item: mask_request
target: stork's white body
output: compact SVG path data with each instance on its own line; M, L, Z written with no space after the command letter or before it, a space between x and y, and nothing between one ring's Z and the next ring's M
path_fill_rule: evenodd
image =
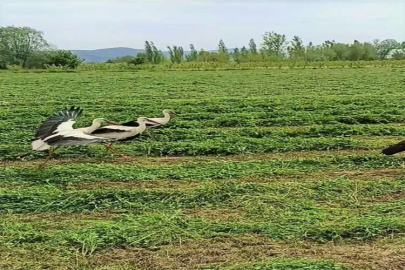
M145 117L142 117L137 120L139 124L139 126L135 127L130 126L114 125L105 126L98 129L91 133L92 135L96 136L113 140L122 140L131 138L136 136L139 134L143 133L146 129L146 125L147 121Z
M75 109L73 106L70 110L61 111L57 114L48 118L41 126L38 131L36 138L31 144L34 151L42 151L50 149L52 147L64 145L80 145L107 140L105 138L89 135L103 124L104 121L111 122L104 119L95 119L91 126L83 128L73 129L73 125L76 119L81 113L80 108Z
M167 124L170 120L171 117L169 111L167 110L163 110L164 117L162 118L150 118L146 119L149 120L153 121L153 122L147 121L147 124L151 126L149 127L154 127ZM153 123L154 121L156 123ZM159 124L156 124L157 123Z

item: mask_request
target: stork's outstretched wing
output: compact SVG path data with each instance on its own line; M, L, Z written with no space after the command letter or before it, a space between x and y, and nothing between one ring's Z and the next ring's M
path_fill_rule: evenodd
M44 139L52 134L56 131L71 130L73 125L78 117L82 114L83 110L79 107L75 108L73 105L70 109L61 110L50 117L44 121L38 130L35 136L36 139Z
M148 118L147 120L151 119L149 120L155 121L155 123L148 121L146 122L146 126L149 127L153 127L161 125L160 123L161 119L159 118ZM133 120L128 122L122 123L119 125L133 127L138 127L139 125L139 123L135 120Z
M131 121L119 124L123 126L134 127L138 127L139 125L139 123L135 120L131 120Z
M110 140L107 138L100 137L88 135L81 132L72 132L67 134L61 135L54 135L49 137L44 140L45 143L50 144L56 144L61 146L66 145L64 146L71 145L81 145L93 143L98 142L104 142Z

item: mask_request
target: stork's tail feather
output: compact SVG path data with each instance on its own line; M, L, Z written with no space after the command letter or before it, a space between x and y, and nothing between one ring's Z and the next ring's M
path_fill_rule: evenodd
M48 144L41 139L36 139L38 140L33 141L31 145L32 145L32 150L37 151L43 151L48 149L51 147Z
M393 155L397 153L405 151L405 141L403 141L397 144L392 145L382 150L382 153L386 155Z

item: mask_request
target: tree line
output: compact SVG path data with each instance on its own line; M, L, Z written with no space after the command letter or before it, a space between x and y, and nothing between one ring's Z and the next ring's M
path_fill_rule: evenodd
M0 69L4 69L10 66L14 65L26 68L46 68L51 66L55 66L73 69L77 67L83 61L69 51L56 49L43 38L43 33L32 28L28 27L21 27L10 26L6 27L0 27Z
M254 39L250 39L248 45L240 48L228 49L224 41L220 39L216 51L197 50L192 43L187 54L181 46L167 46L168 57L165 57L163 52L157 48L152 41L145 41L144 53L139 53L135 56L127 56L106 61L110 63L124 62L136 65L147 64L162 64L169 61L178 64L184 62L215 62L226 63L231 62L235 63L281 61L285 60L296 61L360 61L383 60L389 58L401 60L405 58L405 42L399 42L393 39L377 40L370 42L360 42L356 40L350 44L327 40L319 45L315 45L311 42L305 45L300 37L294 36L292 40L288 41L285 35L273 32L266 32L262 37L262 42L258 46ZM45 68L51 66L57 66L67 68L75 68L83 61L69 51L56 49L44 39L42 32L28 27L21 27L9 26L0 28L0 69L12 65L16 65L26 68Z
M168 46L169 58L165 60L162 51L157 50L153 42L145 41L145 53L139 53L136 57L112 59L108 62L119 62L125 60L134 64L152 63L153 64L161 64L168 60L173 63L190 62L233 62L237 63L250 62L283 61L281 60L306 61L359 61L384 60L390 58L398 60L405 59L405 41L401 43L393 39L379 40L373 40L373 42L360 42L356 40L350 44L327 40L320 45L315 45L310 41L306 46L299 36L294 36L291 41L287 41L286 36L273 32L267 32L263 35L263 39L260 48L256 43L254 39L250 39L248 45L238 48L228 49L223 40L220 40L217 47L217 51L196 50L194 45L190 43L190 48L187 54L181 46Z

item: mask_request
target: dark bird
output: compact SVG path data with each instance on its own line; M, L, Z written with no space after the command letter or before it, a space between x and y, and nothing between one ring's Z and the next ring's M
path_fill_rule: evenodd
M405 141L402 141L396 144L392 145L382 150L382 153L386 155L393 155L397 153L405 151Z

